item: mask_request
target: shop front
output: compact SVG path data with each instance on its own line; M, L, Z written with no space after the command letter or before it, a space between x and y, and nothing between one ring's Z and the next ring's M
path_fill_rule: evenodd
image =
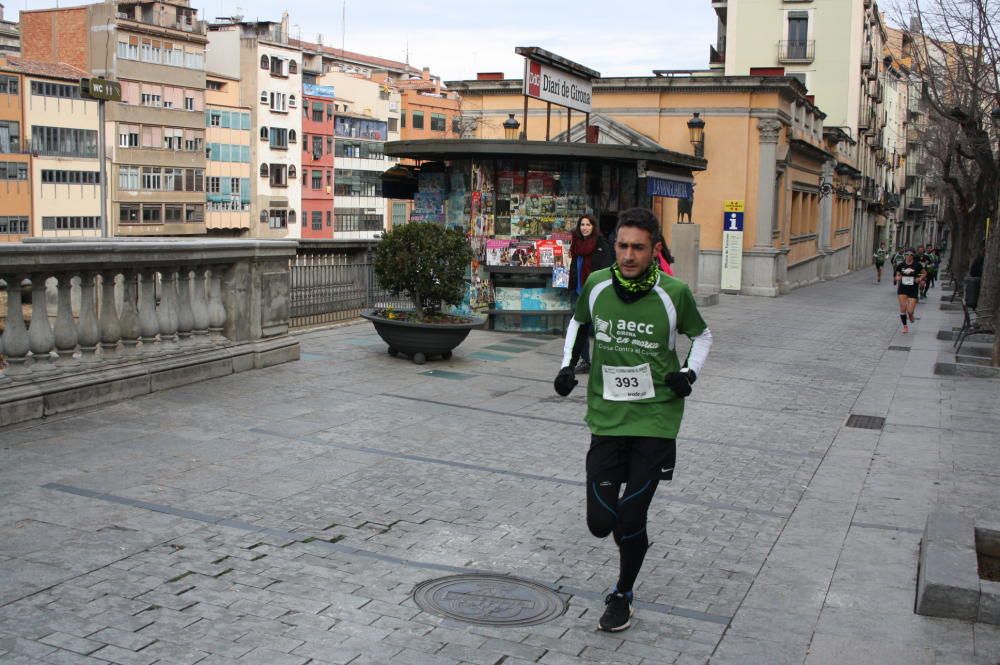
M434 222L465 232L475 255L468 272L468 288L461 312L487 314L492 329L528 332L562 332L570 315L569 276L571 234L580 216L591 213L598 221L601 233L612 234L619 211L635 206L650 207L652 195L684 198L690 194L693 171L705 170L706 160L662 149L607 144L503 140L454 139L389 142L385 147L386 156L413 159L417 166L389 170L383 177L383 196L413 199L410 222Z

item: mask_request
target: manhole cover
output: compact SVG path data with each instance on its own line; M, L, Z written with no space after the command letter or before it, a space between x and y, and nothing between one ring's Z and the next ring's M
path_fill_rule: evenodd
M882 429L885 423L885 418L872 416L860 415L852 415L847 419L846 427L866 429L877 430Z
M418 584L413 593L414 600L421 609L428 612L472 624L494 626L524 626L541 624L561 616L567 608L563 599L551 589L527 580L499 575L473 574L462 574L431 580Z

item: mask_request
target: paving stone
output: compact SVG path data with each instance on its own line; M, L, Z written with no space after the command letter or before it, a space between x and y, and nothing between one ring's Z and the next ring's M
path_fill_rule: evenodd
M64 633L55 632L40 639L42 643L79 654L86 655L90 654L97 650L107 643L104 641L97 641L80 638Z
M153 656L135 652L112 645L108 645L91 655L95 658L113 663L117 665L152 665L157 659Z

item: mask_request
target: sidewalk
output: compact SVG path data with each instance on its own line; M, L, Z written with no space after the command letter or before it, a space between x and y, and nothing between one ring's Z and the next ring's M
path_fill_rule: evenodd
M367 323L304 334L302 362L198 384L66 417L0 430L0 663L101 663L499 665L594 663L827 664L996 664L1000 659L1000 627L913 615L918 543L927 513L940 505L983 521L1000 522L1000 381L933 376L938 331L962 314L937 310L940 291L933 289L909 335L900 335L893 288L863 272L774 299L729 296L703 311L717 342L687 406L675 481L659 490L650 512L651 548L636 591L641 603L634 628L613 636L593 630L618 562L613 543L591 538L584 523L583 462L587 442L582 391L560 400L550 387L561 356L560 340L475 331L450 360L420 366L390 357ZM465 569L517 575L555 587L568 598L568 612L548 623L524 628L475 627L420 611L410 596L415 584ZM880 431L844 427L849 413L887 418Z

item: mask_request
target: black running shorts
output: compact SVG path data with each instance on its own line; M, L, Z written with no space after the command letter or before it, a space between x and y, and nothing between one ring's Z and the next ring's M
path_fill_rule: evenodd
M624 483L631 481L641 483L648 479L667 481L672 480L676 457L676 439L644 437L616 437L592 435L591 444L586 461L586 471L588 481Z

